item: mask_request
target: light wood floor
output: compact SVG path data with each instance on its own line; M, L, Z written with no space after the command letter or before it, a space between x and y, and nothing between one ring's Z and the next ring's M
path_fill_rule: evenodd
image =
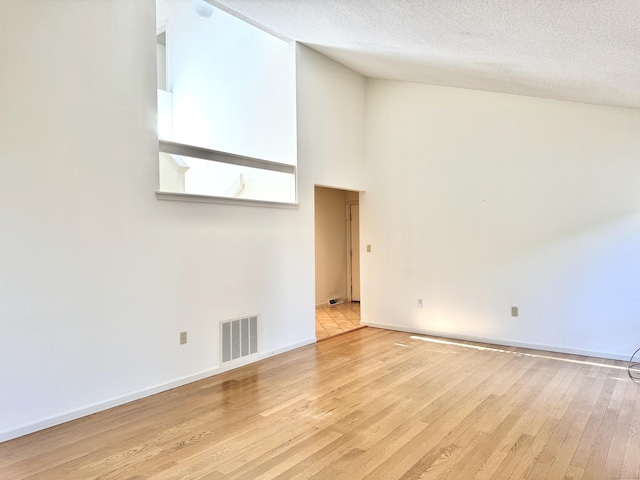
M640 386L628 378L622 362L498 347L433 342L409 334L368 328L338 336L252 365L0 445L0 479L60 479L302 479L517 479L628 480L640 478Z
M321 340L350 331L361 328L360 319L360 302L354 302L349 301L333 306L326 305L316 307L316 339Z

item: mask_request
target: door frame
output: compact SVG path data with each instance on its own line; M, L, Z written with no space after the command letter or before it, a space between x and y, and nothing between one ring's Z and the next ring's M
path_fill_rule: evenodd
M347 246L346 244L347 252L347 300L352 302L352 265L351 250L352 246L351 231L351 208L354 204L359 206L359 200L347 200L346 205L346 218L347 226L346 230L347 236ZM359 245L357 247L359 250ZM359 230L359 224L358 227Z

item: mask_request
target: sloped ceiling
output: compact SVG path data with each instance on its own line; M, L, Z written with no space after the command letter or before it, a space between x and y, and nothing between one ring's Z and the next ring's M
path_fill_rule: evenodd
M293 0L207 0L213 4L283 38L300 42L368 77L398 80L640 109L640 0Z

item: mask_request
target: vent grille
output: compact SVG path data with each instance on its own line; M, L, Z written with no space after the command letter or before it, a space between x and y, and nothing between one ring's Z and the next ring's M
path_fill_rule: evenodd
M258 337L257 330L258 316L255 315L247 317L220 322L221 354L223 363L229 362L236 359L252 355L258 353Z

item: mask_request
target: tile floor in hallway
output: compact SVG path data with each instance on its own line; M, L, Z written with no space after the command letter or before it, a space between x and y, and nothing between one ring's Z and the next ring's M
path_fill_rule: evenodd
M353 330L361 328L360 321L360 302L352 302L348 301L334 306L325 305L316 307L316 338L320 340Z

